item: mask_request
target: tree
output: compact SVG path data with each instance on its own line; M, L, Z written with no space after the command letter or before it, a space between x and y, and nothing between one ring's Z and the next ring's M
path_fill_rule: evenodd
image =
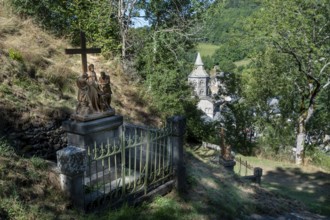
M127 57L127 53L128 44L127 46L128 38L127 40L129 28L132 22L132 18L137 14L138 7L136 6L140 3L145 1L131 0L117 0L117 9L118 13L117 15L118 23L120 28L121 46L121 56L124 61Z
M56 36L69 36L71 39L73 44L80 44L80 35L79 33L82 29L86 34L88 43L93 42L94 46L98 46L103 48L103 51L111 51L115 53L117 52L120 39L119 30L119 26L113 16L115 8L116 7L107 0L92 1L80 0L50 1L39 1L33 0L29 1L21 0L10 0L14 10L23 17L34 17L38 22L41 25L45 28L52 31Z
M289 104L284 100L294 96L294 101L291 106L292 112L296 113L296 154L295 156L296 164L301 164L304 157L304 148L306 136L306 127L309 122L318 108L318 98L322 90L329 89L330 80L329 76L330 58L330 4L329 0L297 0L287 1L285 5L279 0L265 0L262 4L261 9L250 22L254 36L264 45L266 52L261 53L265 56L259 56L259 60L268 60L268 62L256 62L253 68L257 72L263 70L272 69L272 72L266 70L263 74L268 75L264 78L268 83L258 84L262 91L270 91L281 84L283 88L278 87L280 91L286 91L288 96L280 95L282 102ZM267 77L280 81L270 85L271 83ZM266 92L263 96L272 93Z
M227 1L213 1L212 7L209 7L205 15L205 21L203 25L203 30L201 38L208 42L216 44L227 44L238 32L244 33L245 31L241 23L257 9L259 5L257 0L229 0L231 1L225 0Z

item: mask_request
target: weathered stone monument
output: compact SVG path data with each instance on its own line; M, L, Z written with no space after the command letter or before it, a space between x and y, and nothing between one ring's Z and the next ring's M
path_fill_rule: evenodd
M73 201L75 205L86 210L109 202L111 206L122 204L125 200L133 204L156 194L165 194L175 186L180 192L185 190L185 169L183 157L183 146L185 130L185 118L177 116L168 119L166 128L160 129L125 124L123 126L123 116L115 115L115 111L111 106L111 98L112 92L110 84L110 76L103 71L98 78L92 63L87 67L87 53L100 53L100 48L86 48L85 35L81 33L81 49L67 49L66 54L82 54L83 73L75 80L78 88L77 106L69 121L63 122L62 128L67 132L68 146L57 152L57 168L59 172L61 188Z
M78 89L78 102L75 113L71 115L71 120L64 122L63 127L68 136L68 145L71 146L82 147L82 148L96 144L98 145L106 142L107 138L115 137L119 135L119 128L123 122L123 117L121 116L115 115L115 111L110 105L112 92L110 85L110 77L103 72L102 71L101 76L98 80L94 68L94 64L89 64L87 72L87 53L101 53L101 48L86 48L86 41L85 34L81 31L81 49L65 49L66 54L81 54L82 58L82 75L77 78L76 82Z
M221 141L220 143L221 153L219 157L219 163L225 167L228 170L232 172L234 172L234 167L236 164L235 159L231 153L231 146L225 142L225 131L223 127L221 127L220 130L220 135Z
M66 54L81 54L82 58L82 74L77 78L76 83L78 89L77 106L75 111L71 116L70 120L63 122L62 127L67 132L68 147L57 152L57 162L60 173L61 189L65 192L73 199L78 206L82 206L81 198L84 188L84 172L86 172L87 151L87 147L90 146L105 144L110 139L117 139L120 135L120 128L123 123L123 117L115 114L115 110L110 106L111 96L110 77L103 72L99 81L94 70L94 64L89 64L87 72L87 53L101 53L101 48L86 48L86 41L85 34L81 31L81 49L65 49Z

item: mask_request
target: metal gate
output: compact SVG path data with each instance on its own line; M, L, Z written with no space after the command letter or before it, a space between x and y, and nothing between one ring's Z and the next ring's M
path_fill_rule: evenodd
M87 147L88 155L88 167L84 177L84 202L86 210L103 205L114 205L120 202L135 199L146 194L153 189L173 178L173 151L171 142L169 136L170 131L167 129L147 129L142 127L130 126L122 126L120 138L99 146Z

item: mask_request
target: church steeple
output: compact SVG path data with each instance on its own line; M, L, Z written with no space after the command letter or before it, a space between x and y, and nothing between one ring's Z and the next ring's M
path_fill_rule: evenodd
M204 67L204 65L199 52L198 52L195 63L195 65L194 69L189 76L190 77L209 77L209 76L205 70Z
M190 74L188 78L189 83L194 87L194 90L197 96L201 97L205 97L208 96L209 92L208 83L209 85L209 78L210 78L206 71L205 72L203 61L202 61L200 53L198 53L196 58L195 65L193 70Z
M199 51L195 62L195 66L204 66L204 65L201 58Z

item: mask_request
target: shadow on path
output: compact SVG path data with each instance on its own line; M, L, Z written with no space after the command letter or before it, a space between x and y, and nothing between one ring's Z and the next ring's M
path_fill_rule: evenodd
M267 171L263 177L263 184L272 191L298 200L306 204L306 206L315 212L325 215L330 216L330 174L325 172L320 171L310 172L309 173L305 172L300 168L285 168L277 167L276 170Z

